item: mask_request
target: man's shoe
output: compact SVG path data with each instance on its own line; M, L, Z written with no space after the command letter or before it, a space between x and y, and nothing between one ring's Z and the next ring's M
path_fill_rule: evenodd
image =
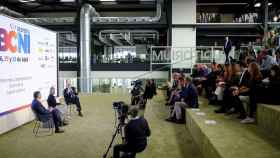
M60 133L64 133L64 130L60 129L56 130L55 129L55 133L59 134Z
M242 119L242 120L246 118L246 115L240 115L236 118L238 119Z
M175 122L177 120L171 117L169 118L167 118L166 121L171 122Z
M70 123L67 122L63 122L63 126L66 126Z
M79 111L78 116L83 117L83 115L81 111L80 113Z
M237 111L233 108L231 109L228 111L227 111L225 115L231 115L237 113Z
M185 124L185 120L181 119L180 120L176 120L175 123L180 124Z
M255 119L253 118L248 117L240 122L243 124L248 124L256 122L255 121Z

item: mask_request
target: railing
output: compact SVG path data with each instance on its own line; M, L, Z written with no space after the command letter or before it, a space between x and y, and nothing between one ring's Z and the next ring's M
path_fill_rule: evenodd
M59 47L58 49L59 59L59 63L77 63L77 47Z
M89 79L91 83L92 91L92 93L113 93L117 91L119 94L120 90L125 94L127 94L133 87L132 82L139 79L138 76L134 76L136 77L126 78L91 78ZM60 77L59 80L59 88L58 93L61 97L63 95L63 91L66 87L67 82L68 83L71 83L72 86L77 87L78 87L79 79L81 78L75 77ZM161 85L167 81L167 79L163 79L156 79L156 81L157 85ZM145 85L145 79L140 79L142 82L143 89Z

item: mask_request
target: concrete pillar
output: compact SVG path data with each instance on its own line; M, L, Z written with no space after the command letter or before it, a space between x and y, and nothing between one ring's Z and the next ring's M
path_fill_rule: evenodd
M195 23L196 25L196 0L172 0L172 46L175 47L183 47L177 52L181 53L181 55L180 59L173 59L173 63L176 62L173 65L173 68L177 68L181 69L190 68L194 62L195 58L190 54L195 52L196 42L196 29L194 25ZM188 56L192 58L193 61L189 60ZM178 56L178 53L175 55ZM188 54L187 56L185 55Z

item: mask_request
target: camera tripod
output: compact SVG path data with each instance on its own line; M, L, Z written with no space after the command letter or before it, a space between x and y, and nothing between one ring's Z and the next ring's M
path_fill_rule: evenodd
M123 129L125 125L124 123L119 123L113 135L110 143L107 149L106 150L105 155L104 153L103 158L106 158L110 150L117 135L118 134L120 134L122 138L123 143L125 138L123 134Z

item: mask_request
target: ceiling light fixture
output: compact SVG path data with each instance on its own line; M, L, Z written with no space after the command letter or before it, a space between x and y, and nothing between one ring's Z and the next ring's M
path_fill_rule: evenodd
M37 0L17 0L20 2L24 3L35 2Z
M60 0L60 2L75 2L75 0Z
M261 3L259 2L255 4L254 7L261 7Z

